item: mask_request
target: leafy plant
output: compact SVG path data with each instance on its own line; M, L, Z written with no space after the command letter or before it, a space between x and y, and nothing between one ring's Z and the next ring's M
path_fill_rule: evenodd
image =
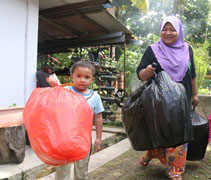
M123 122L121 121L113 121L115 122L111 121L110 122L106 122L104 125L106 128L106 126L109 127L123 127Z
M147 1L145 0L131 0L133 6L137 7L143 12L147 12L148 8L147 10Z
M140 48L136 46L131 46L131 47L127 49L126 53L125 70L125 83L126 91L129 92L130 92L130 88L131 88L130 84L132 79L132 77L136 72L136 66L137 68L141 57ZM124 55L123 53L120 57L118 64L118 68L120 72L124 72Z
M197 89L198 87L198 89L203 86L202 85L204 78L207 73L210 61L210 59L209 54L207 50L208 44L206 41L205 43L201 44L192 44L193 51L194 53L194 57L196 73L197 77L196 78Z
M11 104L13 105L7 106L10 107L16 107L17 106L16 103Z
M209 89L203 88L198 90L198 94L207 95L211 95L211 91Z
M183 26L185 30L185 34L187 35L187 40L191 41L195 43L203 43L208 40L210 43L211 39L209 38L210 36L211 24L210 15L210 10L211 4L209 0L186 0L185 6L184 7L184 11L182 15L183 25Z

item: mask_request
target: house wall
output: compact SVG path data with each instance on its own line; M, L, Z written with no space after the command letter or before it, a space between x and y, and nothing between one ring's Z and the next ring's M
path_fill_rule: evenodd
M27 100L32 91L36 85L36 79L35 72L36 74L37 52L38 21L39 4L39 0L5 0L0 2L0 20L1 24L0 33L0 85L0 108L7 107L15 103L18 106L23 106Z

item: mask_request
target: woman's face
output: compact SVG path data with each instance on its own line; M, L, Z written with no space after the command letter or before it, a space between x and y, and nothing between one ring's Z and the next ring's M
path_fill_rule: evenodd
M176 42L178 37L178 33L172 25L171 23L166 23L162 30L160 34L162 40L165 44L169 46Z

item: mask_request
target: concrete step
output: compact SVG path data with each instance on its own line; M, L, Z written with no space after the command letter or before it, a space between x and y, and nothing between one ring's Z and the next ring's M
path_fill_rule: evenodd
M23 162L19 164L12 164L0 165L0 180L6 180L4 179L11 180L31 180L36 179L36 175L44 169L46 169L48 166L41 161L35 154L32 149L28 146L26 146L25 157ZM103 128L102 139L102 143L104 147L104 148L109 146L110 141L116 141L115 137L114 139L116 133L124 133L124 130L118 128ZM93 144L96 136L95 130L93 130L92 135L92 142ZM94 156L95 154L91 155Z

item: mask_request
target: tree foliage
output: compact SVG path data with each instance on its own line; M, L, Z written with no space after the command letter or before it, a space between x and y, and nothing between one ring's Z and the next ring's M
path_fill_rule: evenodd
M129 46L126 52L126 57L125 68L126 66L125 73L125 82L126 82L125 86L127 90L127 92L130 92L131 86L131 81L132 77L136 72L136 68L138 65L141 58L142 54L140 51L140 48L137 46ZM122 54L119 59L118 64L118 68L120 72L124 72L124 54L122 51Z
M206 39L209 40L210 38L210 32L211 18L209 18L210 14L210 10L211 2L208 0L164 0L166 1L158 0L148 0L149 3L145 11L141 5L142 3L145 8L146 1L134 0L130 0L134 3L128 5L124 7L119 11L121 19L130 29L136 36L140 38L145 36L149 33L159 34L159 29L161 21L165 16L171 15L175 15L179 16L182 20L185 32L189 41L191 41L203 43Z
M184 12L182 15L183 24L185 31L186 39L195 43L202 43L206 41L207 39L211 44L211 38L210 40L211 32L211 20L209 17L210 12L211 8L211 2L208 1L210 0L187 0L186 3L186 5L184 7Z
M137 40L139 40L140 44L139 46L128 46L126 56L126 87L129 87L130 82L135 73L136 67L137 67L142 55L149 44L155 42L159 39L160 25L163 17L170 15L175 15L180 16L183 23L183 27L186 39L192 46L194 50L195 61L196 65L196 69L198 76L197 85L200 86L200 82L202 82L203 78L206 73L209 66L211 53L211 14L210 10L211 2L208 0L128 0L124 1L118 0L122 6L117 8L118 10L118 17L134 34ZM54 70L58 69L69 68L72 63L72 59L76 56L84 59L88 59L88 49L84 49L80 50L73 50L72 52L61 54L57 54L51 55L58 59L60 63L58 63L50 58L45 58L45 60L39 61L38 59L38 69L44 66L48 66L54 69ZM124 54L121 49L119 55L116 56L116 61L118 61L118 67L121 72L124 68ZM199 70L198 66L202 68Z
M145 0L131 0L132 4L132 6L139 7L137 8L141 9L142 12L147 12L148 8L147 7L147 1Z
M164 16L175 15L179 16L183 23L183 28L186 39L193 46L194 50L196 69L198 75L197 80L197 85L200 86L200 84L203 80L210 62L211 50L211 39L210 33L211 17L210 9L211 3L207 0L165 0L164 2L160 0L148 0L149 3L147 7L147 11L143 11L138 4L138 0L131 0L134 4L129 5L120 12L123 21L130 29L141 42L140 47L140 52L143 53L148 45L158 40L159 38L160 24Z
M196 73L197 74L196 83L198 88L207 88L203 86L204 78L207 73L207 72L209 68L209 64L211 59L210 58L207 50L208 44L208 42L206 42L202 44L192 44L192 46L194 54L194 58ZM211 84L210 85L211 87Z

